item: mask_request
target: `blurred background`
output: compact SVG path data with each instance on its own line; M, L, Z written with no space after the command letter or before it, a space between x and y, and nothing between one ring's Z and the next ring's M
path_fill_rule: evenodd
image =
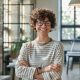
M62 78L64 80L80 80L80 46L80 7L78 6L70 6L69 4L71 0L5 0L0 0L0 80L19 80L17 79L19 78L15 77L14 64L19 53L19 51L21 47L24 42L33 40L36 36L36 32L35 31L31 29L29 22L29 18L32 10L35 8L47 8L51 10L55 13L56 17L57 26L56 29L52 29L52 32L49 33L49 36L58 41L61 41L63 43L64 47L64 64ZM76 0L76 1L80 1L80 0ZM73 1L75 2L75 0L72 0Z

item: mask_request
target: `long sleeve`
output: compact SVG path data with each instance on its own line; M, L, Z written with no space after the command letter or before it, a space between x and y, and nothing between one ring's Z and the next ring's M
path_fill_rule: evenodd
M54 57L52 61L53 64L57 64L61 65L61 70L63 66L63 62L64 60L63 61L64 57L63 59L64 55L63 52L64 54L63 50L63 46L62 43L60 43L56 46L55 53ZM61 80L61 78L62 70L59 72L50 71L52 72L46 72L42 73L44 80Z
M56 48L54 59L53 63L56 64L61 64L59 65L63 66L64 60L64 54L63 47L62 43L59 43Z
M25 78L31 80L33 80L33 75L35 71L36 68L34 67L28 67L20 66L19 63L20 60L24 60L28 61L28 54L29 52L27 48L27 44L24 43L22 46L22 49L21 47L20 53L17 60L15 67L15 72L17 77L21 78Z
M60 73L55 72L51 71L50 72L46 72L42 73L42 75L44 79L45 80L61 80L61 78Z

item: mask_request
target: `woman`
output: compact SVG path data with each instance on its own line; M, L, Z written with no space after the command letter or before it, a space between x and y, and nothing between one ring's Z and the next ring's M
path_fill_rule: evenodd
M51 28L55 28L56 21L55 16L55 15L52 11L45 9L34 9L32 12L31 16L30 17L30 23L33 29L35 29L37 32L37 36L34 41L24 43L20 51L20 53L18 59L16 63L15 72L16 70L16 76L21 77L19 78L24 78L26 80L61 80L61 76L63 63L63 46L61 42L53 40L53 39L48 36L48 33L51 32Z

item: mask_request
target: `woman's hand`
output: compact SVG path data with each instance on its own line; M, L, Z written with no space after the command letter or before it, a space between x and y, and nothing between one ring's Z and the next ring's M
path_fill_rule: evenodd
M35 80L43 80L43 78L42 74L38 74L37 69L37 67L34 73L34 76L33 76Z
M51 66L51 70L58 72L61 71L62 67L61 69L61 65L57 64L52 64Z
M47 72L51 71L51 65L49 65L47 66L42 68L42 72Z
M44 80L42 75L40 73L37 77L37 80Z
M61 71L61 66L58 64L52 64L48 66L47 66L42 69L42 73L43 72L55 71L57 72Z
M44 80L42 75L40 74L38 75L36 75L36 80Z
M20 66L27 66L28 68L29 64L26 60L20 60L19 63Z

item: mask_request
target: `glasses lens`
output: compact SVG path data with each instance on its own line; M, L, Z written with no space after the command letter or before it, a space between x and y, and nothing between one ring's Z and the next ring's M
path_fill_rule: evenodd
M42 27L43 23L42 21L38 21L37 23L40 27L41 25Z
M44 23L47 27L48 26L51 24L50 21L37 21L37 25L40 26L42 26Z

